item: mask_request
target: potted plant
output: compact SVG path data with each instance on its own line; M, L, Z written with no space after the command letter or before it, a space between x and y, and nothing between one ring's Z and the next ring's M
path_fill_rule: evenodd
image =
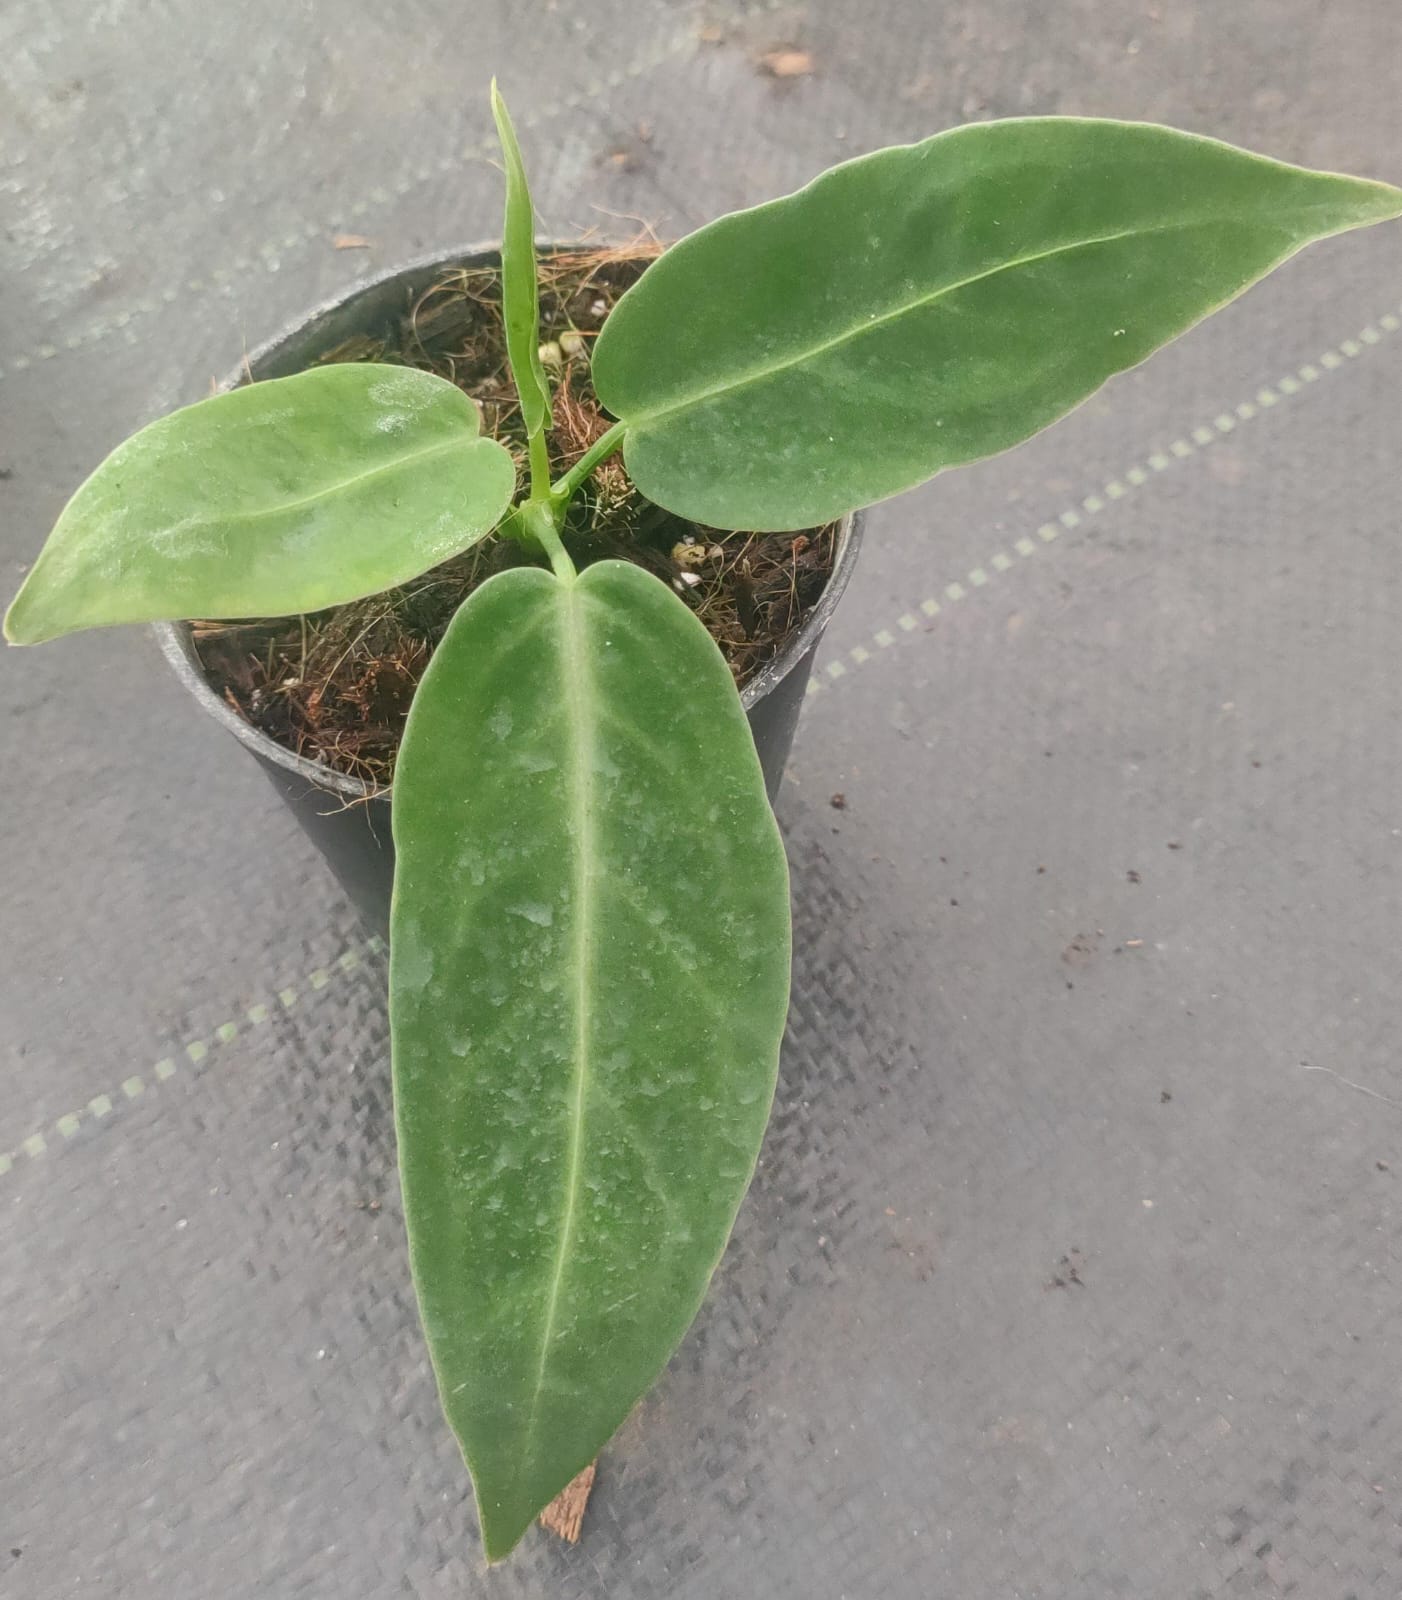
M738 536L709 532L672 550L671 583L646 570L639 523L609 523L623 503L687 519L697 530L824 531L861 506L1024 440L1315 239L1402 214L1400 190L1296 168L1161 127L1074 118L978 124L837 166L794 195L714 222L658 256L612 306L587 356L592 393L609 417L555 473L548 448L553 412L573 404L562 340L541 340L532 207L509 118L493 92L508 178L499 304L518 411L512 424L525 474L458 383L411 366L337 362L233 389L150 424L102 463L66 507L5 620L16 644L116 622L302 618L392 592L399 607L424 601L415 583L474 552L497 552L455 608L431 660L399 662L413 698L393 769L390 1001L399 1160L415 1285L442 1400L472 1472L488 1559L505 1556L543 1507L591 1461L667 1361L697 1310L751 1176L768 1116L789 992L789 919L786 862L734 674L685 596L684 573Z

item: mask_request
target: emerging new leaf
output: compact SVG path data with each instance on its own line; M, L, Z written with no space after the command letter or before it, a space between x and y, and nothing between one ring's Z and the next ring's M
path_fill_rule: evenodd
M296 614L350 601L403 583L470 546L493 528L508 505L516 483L512 457L501 444L480 436L476 404L450 382L395 365L325 366L296 376L247 385L174 412L143 429L110 454L69 501L4 621L7 638L22 645L107 624L206 617L229 618Z
M534 243L534 212L521 153L509 112L494 80L491 89L492 108L503 152L506 192L502 247L502 288L503 318L510 365L517 388L528 439L541 434L551 421L549 386L539 358L539 289Z
M397 856L390 973L395 1102L401 1172L415 1283L443 1402L472 1472L488 1558L504 1556L541 1509L594 1457L667 1361L696 1312L754 1168L771 1101L789 988L787 865L748 727L726 663L700 623L663 584L633 565L607 560L566 581L532 567L493 577L467 600L432 659L414 702L395 774L393 824Z
M784 529L812 525L915 485L943 468L983 458L1024 440L1221 305L1312 240L1402 214L1402 191L1374 183L1286 166L1214 141L1147 124L1052 118L977 124L839 165L794 195L718 220L669 249L617 304L595 344L592 375L600 401L626 424L625 463L642 493L674 512L720 528Z

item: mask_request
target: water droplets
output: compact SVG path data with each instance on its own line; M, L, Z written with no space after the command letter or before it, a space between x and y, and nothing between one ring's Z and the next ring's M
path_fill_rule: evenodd
M420 924L406 920L397 927L393 952L392 973L396 986L402 990L417 991L427 987L432 980L434 972L434 960L431 945L425 940Z
M554 915L552 907L541 902L523 902L505 908L508 915L522 918L538 926L545 927L552 926Z
M543 750L526 748L516 750L513 754L514 763L522 770L532 773L542 773L556 770L558 763L554 756Z
M469 849L458 857L457 865L460 872L464 873L473 887L481 887L485 883L486 875L485 861L477 851Z
M415 370L386 368L381 376L369 386L368 395L371 401L386 408L398 408L398 414L409 417L424 410L431 401L432 395L421 374Z

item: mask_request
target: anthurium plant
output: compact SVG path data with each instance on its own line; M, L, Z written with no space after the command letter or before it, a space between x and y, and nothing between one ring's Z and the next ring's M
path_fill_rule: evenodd
M598 466L620 449L634 485L658 506L716 529L805 529L1025 440L1314 240L1402 214L1402 191L1373 182L1304 170L1160 126L1055 117L977 124L840 164L795 194L713 222L661 254L617 304L592 350L592 381L613 425L576 463L554 477L546 443L553 391L540 357L532 207L511 121L493 90L506 174L502 307L527 441L522 469L458 387L430 373L383 365L334 365L237 388L157 420L116 449L75 492L8 612L6 634L18 644L117 622L305 614L392 588L488 537L515 539L536 557L482 583L459 609L417 688L394 775L390 999L398 1150L413 1275L443 1405L471 1468L488 1558L505 1556L541 1510L598 1452L668 1360L696 1313L754 1169L771 1104L789 992L790 933L786 861L733 677L701 623L662 581L622 559L576 568L560 536L567 512Z

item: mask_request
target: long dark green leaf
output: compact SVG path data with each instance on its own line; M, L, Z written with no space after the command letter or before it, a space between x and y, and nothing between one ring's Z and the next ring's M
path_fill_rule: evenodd
M551 421L549 386L539 358L539 296L534 242L535 218L521 152L505 102L494 80L491 87L492 108L502 148L506 181L506 195L502 246L503 316L510 365L518 392L529 439L541 434Z
M842 164L794 195L714 222L666 252L616 306L595 345L592 372L599 399L627 425L625 460L640 490L668 509L716 527L773 529L808 526L914 485L942 468L983 458L1027 438L1235 295L1311 240L1402 214L1402 192L1380 184L1293 168L1211 141L1151 125L1070 119L1032 119L975 125Z
M7 638L30 644L76 630L110 624L188 618L293 615L352 600L402 583L464 549L491 530L510 502L516 474L508 450L480 434L478 408L456 386L418 370L381 365L337 365L233 390L170 414L128 439L101 464L69 501L4 621Z
M662 1367L696 1312L752 1172L771 1101L789 982L787 870L750 734L728 669L701 625L664 585L632 565L604 561L570 582L530 567L495 576L466 602L435 655L414 702L395 777L391 1013L400 1162L415 1281L443 1402L472 1470L488 1557L504 1556L538 1512L595 1455Z

